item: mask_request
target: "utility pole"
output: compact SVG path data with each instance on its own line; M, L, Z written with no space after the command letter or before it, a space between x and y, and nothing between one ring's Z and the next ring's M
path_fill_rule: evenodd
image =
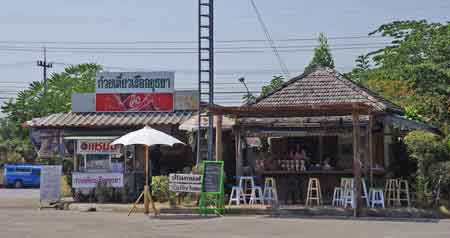
M52 63L48 63L46 57L46 49L44 46L43 50L44 56L44 60L38 60L37 62L37 66L39 67L43 67L43 77L44 87L45 93L47 90L47 82L46 84L47 78L47 68L52 68Z
M199 4L198 13L198 69L198 89L199 93L198 112L197 148L197 164L198 164L205 159L209 160L213 160L214 153L213 140L214 142L213 133L213 123L214 119L213 115L208 109L214 105L214 0L198 0ZM203 126L202 121L207 118L208 123L207 127ZM207 141L205 141L205 137L201 134L206 131ZM202 113L207 110L206 114ZM203 152L207 152L206 156Z

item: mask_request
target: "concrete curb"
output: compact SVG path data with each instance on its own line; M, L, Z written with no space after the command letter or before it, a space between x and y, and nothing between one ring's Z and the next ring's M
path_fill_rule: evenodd
M366 216L355 218L353 215L352 211L348 209L335 209L327 208L321 209L313 208L291 209L275 209L253 208L227 208L224 213L228 216L266 216L276 218L297 218L320 219L338 219L361 220L386 221L403 221L426 222L435 222L441 219L446 219L436 211L414 209L392 210L371 209L367 210ZM72 203L64 207L68 210L84 212L94 211L107 212L120 212L127 213L131 208L133 204L107 204L85 203ZM170 215L200 215L198 208L160 208L160 213ZM138 207L134 212L143 213L143 207Z

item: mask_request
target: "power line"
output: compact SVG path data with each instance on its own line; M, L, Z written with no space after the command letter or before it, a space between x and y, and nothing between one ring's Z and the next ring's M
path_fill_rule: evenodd
M161 50L165 51L172 50L193 50L198 49L195 47L46 47L46 49L51 50L115 50L128 51L137 50L142 51ZM351 46L385 46L391 42L360 42L358 43L350 43L330 44L330 46L334 47ZM215 49L224 50L234 50L257 49L267 49L272 47L263 45L259 46L252 45L250 46L235 46L215 47ZM27 46L29 47L11 45L0 45L0 49L11 50L41 50L42 47ZM318 44L301 45L295 44L297 45L280 45L276 48L283 49L309 48L314 48L318 46Z
M266 38L276 57L280 66L281 70L286 78L288 78L289 74L289 73L288 69L281 56L278 50L274 41L273 41L269 31L265 23L262 18L261 14L258 9L254 0L250 0L252 6L256 14L258 20L262 28Z
M48 45L128 45L151 44L198 44L198 40L179 40L175 41L171 40L153 40L131 41L33 41L11 40L1 40L0 44L15 44ZM370 36L363 34L362 35L344 36L329 36L327 40L347 40L366 39L370 39L389 38L384 36ZM246 43L265 42L268 40L256 39L231 39L229 40L216 40L215 43ZM310 41L315 41L318 39L314 37L311 38L307 37L299 37L295 38L274 39L275 42L287 42Z
M55 54L65 54L69 53L86 54L96 54L123 55L121 56L128 55L130 56L135 55L159 55L163 54L168 55L180 55L197 54L197 51L118 51L84 50L52 50L51 52ZM263 49L259 50L227 50L217 51L214 53L221 54L251 54L268 53L269 51ZM361 50L378 49L385 46L376 47L373 46L369 47L348 47L330 48L334 51L347 50ZM17 52L40 52L39 50L31 49L16 49L0 48L0 51ZM278 52L287 53L306 52L310 52L315 50L313 49L288 49L284 50L278 50Z

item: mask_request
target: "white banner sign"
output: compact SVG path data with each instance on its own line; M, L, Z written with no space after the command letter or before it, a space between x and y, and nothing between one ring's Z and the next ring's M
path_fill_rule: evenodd
M123 174L121 173L73 173L72 176L72 187L75 188L93 188L97 187L99 183L104 183L108 186L110 187L119 188L124 186L123 179Z
M96 93L174 93L174 82L175 72L157 71L155 72L102 72L97 74L96 81Z
M77 153L80 154L120 154L121 152L121 145L111 145L112 140L78 140L77 147Z
M60 189L62 169L62 166L58 165L59 166L41 166L40 185L40 201L51 202L55 202L59 201L60 197Z
M201 180L202 176L200 175L186 174L170 174L169 177L169 190L175 192L190 192L194 193L201 192Z

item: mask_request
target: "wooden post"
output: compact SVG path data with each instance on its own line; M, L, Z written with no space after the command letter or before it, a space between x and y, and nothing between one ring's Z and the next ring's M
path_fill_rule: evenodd
M149 169L151 169L151 167L149 163L148 146L144 144L145 164L145 169L144 174L145 180L144 191L142 191L138 198L131 209L128 214L128 216L136 209L139 202L142 197L144 198L144 213L147 214L149 213L149 204L151 204L153 210L155 215L159 215L159 211L156 208L151 195L151 185L149 185L149 180L148 182L149 174Z
M392 131L390 126L386 121L382 124L384 124L384 136L383 140L384 146L384 168L386 168L386 169L390 167L390 146L392 138Z
M319 156L319 160L322 165L323 159L324 161L323 155L324 157L323 148L323 135L320 135L318 139L319 139L319 144L318 146L319 150L318 152Z
M238 177L242 176L242 154L241 137L240 130L241 129L237 128L235 134L236 152L236 179L238 179Z
M73 158L73 170L74 172L78 172L78 165L77 150L77 142L78 141L74 140Z
M353 163L354 185L354 196L355 204L354 215L355 217L360 216L361 212L362 197L361 196L361 187L362 183L361 176L361 171L360 152L359 154L360 146L360 135L359 108L354 106L352 115L353 127Z
M150 193L149 189L149 185L148 181L149 177L149 163L148 146L146 145L144 145L145 163L145 173L144 171L145 177L144 196L144 213L147 214L149 213L149 199L148 194Z
M215 151L216 155L216 161L221 161L222 159L222 153L223 149L222 140L222 120L223 116L221 115L216 115L216 147Z
M369 168L369 181L370 187L373 187L373 131L373 114L371 113L369 113L368 135L368 144Z

